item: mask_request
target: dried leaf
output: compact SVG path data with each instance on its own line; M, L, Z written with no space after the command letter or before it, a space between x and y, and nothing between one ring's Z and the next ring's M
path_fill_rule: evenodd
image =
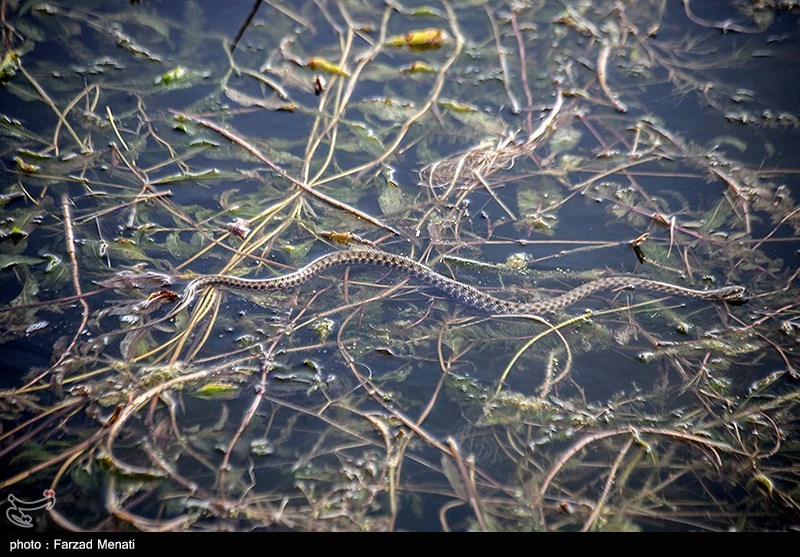
M249 234L251 229L247 220L240 218L236 218L233 222L228 224L226 228L233 235L241 239L243 239Z
M32 175L36 173L40 170L39 166L25 162L21 157L15 157L14 160L16 164L16 168L22 173L28 175Z
M322 236L338 244L343 245L348 245L352 243L354 238L352 233L347 232L341 233L334 231L329 232L325 232L321 233Z

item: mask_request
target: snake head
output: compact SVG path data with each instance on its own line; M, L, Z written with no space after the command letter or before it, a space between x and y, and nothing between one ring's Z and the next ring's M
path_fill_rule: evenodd
M735 286L730 286L720 289L719 299L730 305L737 306L743 305L749 301L749 297L744 286L733 285Z

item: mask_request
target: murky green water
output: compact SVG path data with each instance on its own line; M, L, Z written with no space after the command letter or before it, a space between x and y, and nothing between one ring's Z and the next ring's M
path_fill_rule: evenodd
M797 5L681 2L448 3L318 2L122 2L4 1L0 131L3 165L0 223L0 333L3 353L0 499L55 500L50 509L28 510L37 530L757 530L797 528L798 520L798 230L798 79L800 40ZM599 277L628 274L699 290L744 284L751 300L743 306L636 290L601 291L555 313L513 317L481 312L398 272L367 266L330 269L299 287L273 293L204 289L187 311L166 318L191 278L211 272L260 279L286 274L333 250L374 248L406 256L500 298L527 302L552 298Z

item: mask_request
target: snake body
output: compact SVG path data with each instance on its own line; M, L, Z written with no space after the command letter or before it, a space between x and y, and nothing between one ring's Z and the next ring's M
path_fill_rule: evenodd
M635 276L615 276L598 279L579 286L561 295L544 300L532 302L520 302L501 299L443 275L416 261L406 257L375 250L356 249L333 252L322 256L296 271L277 277L261 279L252 279L216 274L199 276L188 283L177 305L169 315L173 315L190 305L200 290L207 287L215 287L264 292L284 290L299 286L315 276L333 267L349 265L365 265L386 267L400 271L442 291L457 300L467 305L492 314L507 315L536 315L560 311L599 291L626 288L638 288L672 295L720 301L736 305L747 301L745 288L741 286L727 286L719 289L697 290Z

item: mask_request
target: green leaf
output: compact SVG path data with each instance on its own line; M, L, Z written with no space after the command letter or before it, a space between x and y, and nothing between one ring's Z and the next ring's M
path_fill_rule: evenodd
M198 80L208 77L210 73L194 70L190 70L183 66L178 66L161 75L156 81L157 90L162 91L166 91L186 88L195 85Z
M185 79L188 73L187 69L183 66L178 66L173 69L167 72L160 77L157 83L166 86L173 85Z
M389 184L380 186L380 192L378 196L378 203L381 209L384 214L395 214L407 209L409 205L409 201L403 194L400 188L395 185L387 185Z
M159 57L153 54L147 49L141 46L129 36L118 30L113 33L114 37L118 46L122 48L137 58L142 58L157 62L162 61Z
M44 259L21 255L0 254L0 269L4 269L18 265L33 265L43 263Z
M25 305L38 302L39 284L32 273L27 268L27 266L21 266L20 269L24 280L21 292L10 303L11 306Z
M44 257L47 262L45 269L45 276L42 285L46 288L51 288L55 285L63 283L68 277L67 269L62 260L58 256L51 254L44 254Z
M147 27L155 31L165 39L169 39L169 28L164 19L160 17L151 16L151 15L145 12L137 10L130 10L125 13L128 20Z
M255 456L267 456L273 454L275 451L275 446L268 439L264 438L262 439L256 439L252 440L250 445L251 453Z
M119 257L126 259L140 261L149 261L153 259L145 253L143 249L134 242L126 238L119 238L109 244L108 245L108 249L112 256L113 257Z
M151 182L151 184L156 185L175 183L192 180L197 180L222 177L220 171L214 167L210 169L204 170L197 172L186 172L179 174L171 175L163 177Z
M246 94L231 87L225 87L223 91L228 98L234 102L242 106L247 107L255 106L263 108L267 110L275 110L292 111L296 109L296 104L292 101L285 101L276 96L268 97L257 97Z
M526 187L522 187L518 190L517 197L517 203L520 214L524 215L540 213L546 211L553 210L565 199L558 187L543 181L535 186Z
M166 237L165 245L170 254L177 259L186 258L192 254L192 248L190 244L181 240L179 231L173 231Z
M49 141L34 133L27 130L19 120L10 118L4 115L0 114L0 134L18 138L32 140L42 144L48 144Z
M196 391L195 395L203 398L224 399L234 398L238 396L239 390L237 386L225 383L210 383L203 386Z

